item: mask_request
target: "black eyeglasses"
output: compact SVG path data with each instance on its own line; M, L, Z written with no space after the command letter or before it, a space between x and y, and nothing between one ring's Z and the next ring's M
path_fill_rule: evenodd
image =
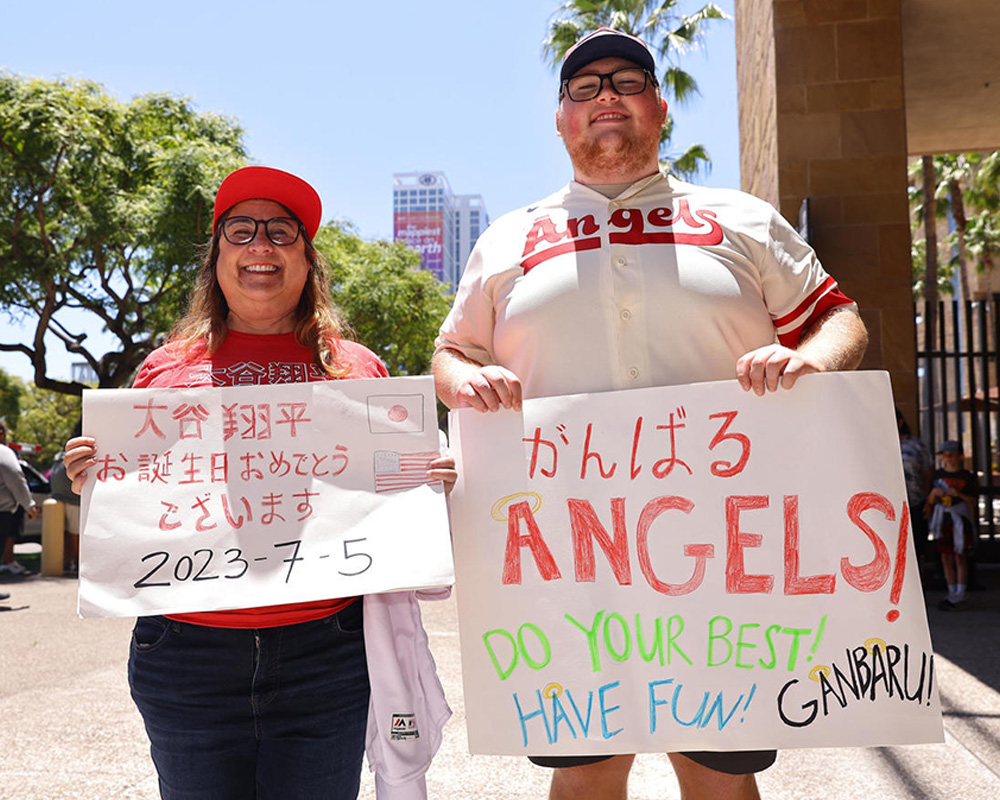
M260 220L246 216L235 216L223 220L221 224L223 234L228 242L235 245L243 245L252 242L256 236L260 224L264 225L265 233L269 241L277 246L286 246L294 244L298 239L303 226L298 220L288 217L275 217L264 220Z
M625 68L608 73L580 74L572 77L562 82L560 95L565 92L573 102L580 102L590 100L598 96L603 88L605 80L609 81L614 92L620 95L634 95L642 93L647 88L647 83L651 80L653 87L658 86L655 76L640 68Z

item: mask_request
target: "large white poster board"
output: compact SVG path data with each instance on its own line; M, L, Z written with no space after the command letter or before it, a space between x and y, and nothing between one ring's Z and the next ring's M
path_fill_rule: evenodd
M889 380L884 372L808 375L792 389L760 397L742 391L735 381L531 400L522 413L451 412L451 434L461 476L451 499L466 706L472 753L552 755L900 744L943 741L942 726L922 594L915 562Z
M98 465L90 469L83 496L79 609L82 616L123 616L252 607L452 584L453 572L446 505L441 484L426 483L427 464L440 450L432 378L418 377L217 388L101 390L84 392L84 433L98 440Z

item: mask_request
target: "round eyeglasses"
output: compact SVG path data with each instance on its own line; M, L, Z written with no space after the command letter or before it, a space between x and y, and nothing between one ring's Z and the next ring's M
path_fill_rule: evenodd
M235 245L243 245L252 242L257 234L258 226L263 224L266 236L270 242L277 246L286 246L294 244L298 239L303 226L298 220L288 217L275 217L265 220L261 220L246 216L235 216L223 220L221 224L222 232L228 242Z
M614 92L620 95L634 95L642 93L647 88L647 82L651 80L653 87L658 86L655 76L640 68L624 68L608 73L578 74L562 82L562 90L573 102L581 102L596 98L602 91L605 80L609 82Z

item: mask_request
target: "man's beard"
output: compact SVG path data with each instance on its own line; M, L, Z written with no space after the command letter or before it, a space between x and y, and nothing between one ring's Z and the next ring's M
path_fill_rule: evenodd
M594 139L578 139L572 144L564 138L565 145L575 169L585 175L606 177L609 183L615 182L615 176L630 176L646 168L657 159L659 147L659 130L639 133L621 133L615 136L604 136Z

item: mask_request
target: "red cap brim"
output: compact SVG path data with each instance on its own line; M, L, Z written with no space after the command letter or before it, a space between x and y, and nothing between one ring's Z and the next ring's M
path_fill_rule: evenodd
M249 199L266 199L279 203L289 209L303 225L310 240L314 238L321 222L322 208L320 197L310 184L292 174L268 167L251 166L239 169L229 174L224 180L217 193L214 208L213 233L221 216L236 204Z

